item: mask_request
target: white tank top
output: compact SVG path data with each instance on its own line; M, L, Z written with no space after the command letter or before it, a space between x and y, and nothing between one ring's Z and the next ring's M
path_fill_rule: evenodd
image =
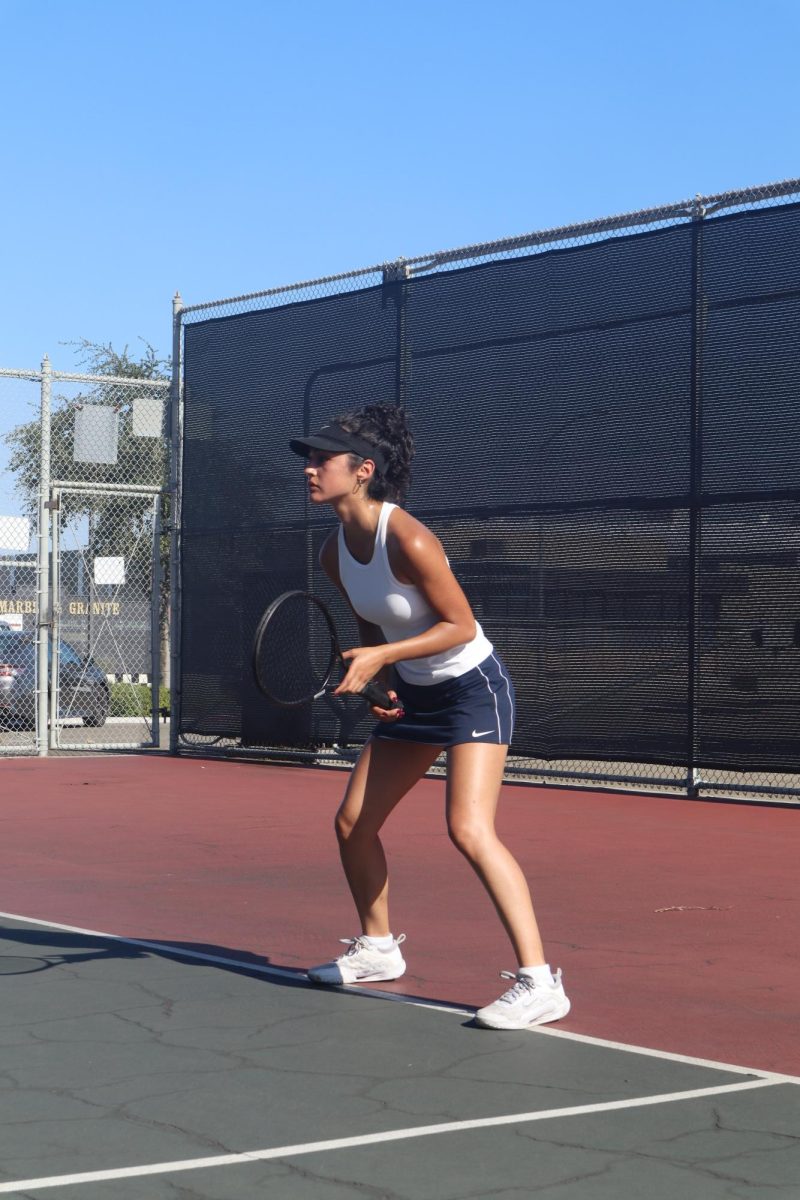
M396 505L384 501L380 512L372 557L368 564L359 563L347 549L343 527L339 526L338 537L339 576L353 607L362 619L380 627L387 642L391 643L420 635L440 621L439 615L430 607L421 591L415 585L400 583L393 574L389 562L386 541L388 523ZM395 665L402 679L411 684L428 685L466 674L492 653L493 647L477 623L476 636L468 643L462 644L436 655L402 660Z

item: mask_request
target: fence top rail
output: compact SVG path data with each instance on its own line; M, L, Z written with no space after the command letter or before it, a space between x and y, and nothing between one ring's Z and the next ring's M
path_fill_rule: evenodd
M705 196L699 194L692 199L661 206L554 228L490 242L476 244L406 260L406 266L422 263L421 269L426 269L443 263L482 256L503 251L574 239L624 228L634 228L662 221L692 218L751 203L756 203L800 193L800 178L781 182Z
M132 386L150 388L157 390L168 390L171 385L170 380L164 379L154 380L128 376L94 375L54 371L48 371L48 377L55 382L68 382ZM42 370L33 370L0 368L0 377L25 379L34 382L41 382L44 376Z
M56 382L69 382L142 387L167 391L171 385L170 380L164 379L153 380L129 376L95 375L51 371L51 379Z
M367 267L281 286L261 291L234 296L181 307L178 311L181 318L186 314L203 310L208 308L245 302L256 299L266 298L276 295L310 287L334 283L369 275L382 273L389 264L384 263Z
M42 378L42 372L31 370L0 368L0 377L5 378L11 378L24 379L33 382L40 382Z
M606 233L627 228L635 228L663 221L686 219L709 215L748 204L756 204L800 194L800 177L711 195L697 195L693 198L669 204L467 246L389 261L363 268L280 286L264 290L180 307L178 314L180 321L188 314L228 305L239 304L376 274L385 275L402 267L409 275L449 263Z

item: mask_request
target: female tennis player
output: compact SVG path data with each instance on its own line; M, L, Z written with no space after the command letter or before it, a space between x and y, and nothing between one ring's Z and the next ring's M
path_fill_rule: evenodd
M290 441L291 449L308 460L305 469L311 503L331 506L340 522L321 548L320 564L355 612L362 644L343 653L349 667L336 693L356 693L376 677L395 705L390 709L371 707L378 723L357 762L335 821L341 859L361 924L359 936L343 940L348 948L340 957L307 971L313 981L332 985L398 979L406 970L401 943L389 930L387 865L379 833L391 811L445 749L447 753L446 811L449 836L483 882L514 948L519 969L501 974L514 982L497 1001L476 1012L477 1024L498 1029L517 1029L561 1019L570 1009L559 971L554 975L545 959L527 883L520 866L496 834L494 820L514 718L514 689L505 668L477 622L436 535L396 503L407 493L414 447L404 408L391 403L370 405L338 417L312 435Z

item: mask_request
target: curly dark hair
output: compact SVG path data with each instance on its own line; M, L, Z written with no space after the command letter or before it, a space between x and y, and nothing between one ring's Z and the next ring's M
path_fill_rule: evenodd
M408 424L407 412L404 406L391 402L375 402L337 416L334 421L344 429L368 441L381 451L386 463L385 470L376 469L369 482L367 493L371 499L401 502L407 494L411 481L411 464L414 454L414 439ZM354 466L364 460L353 454L351 458Z

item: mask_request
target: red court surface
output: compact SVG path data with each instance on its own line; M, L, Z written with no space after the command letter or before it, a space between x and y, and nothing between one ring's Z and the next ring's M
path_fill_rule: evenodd
M550 962L561 967L574 1010L557 1027L604 1039L760 1069L800 1075L798 920L799 813L788 809L505 785L497 825L528 875ZM4 912L138 939L161 940L298 970L335 954L338 939L357 932L332 833L332 821L346 778L338 771L150 756L0 761L0 816L4 866L0 907ZM504 990L497 974L514 961L488 898L445 834L442 781L425 779L400 805L385 829L395 933L406 932L409 975L381 989L465 1005L484 1004Z

